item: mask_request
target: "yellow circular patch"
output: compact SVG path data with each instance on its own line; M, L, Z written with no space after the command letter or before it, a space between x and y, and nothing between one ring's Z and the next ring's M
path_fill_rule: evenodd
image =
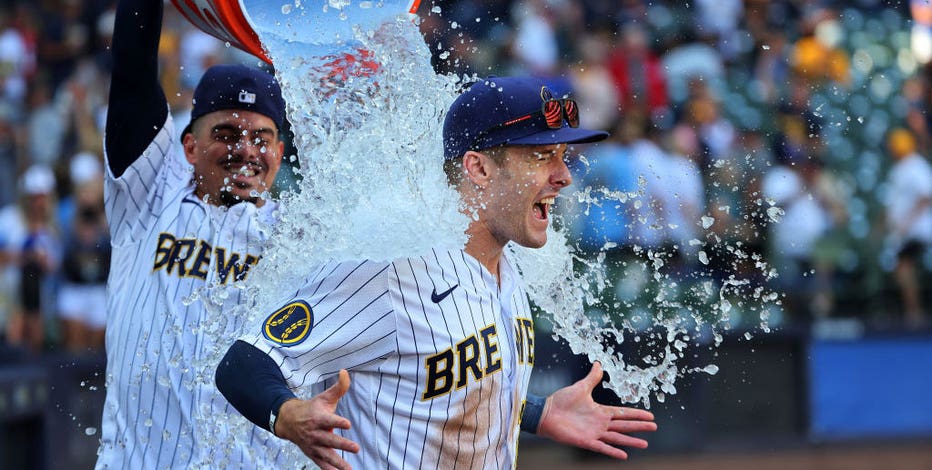
M305 301L295 301L288 304L271 314L264 322L263 331L265 338L277 344L287 347L297 345L305 340L313 327L313 315L311 307Z

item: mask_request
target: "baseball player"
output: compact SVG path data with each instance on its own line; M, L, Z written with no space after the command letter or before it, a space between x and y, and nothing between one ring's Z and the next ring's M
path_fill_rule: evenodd
M113 68L105 140L107 170L105 204L113 247L107 302L107 388L97 468L188 468L207 465L213 468L263 468L267 457L276 455L276 441L242 420L245 435L236 434L238 427L211 425L232 412L211 381L216 361L228 345L240 319L227 313L241 301L242 290L231 285L245 278L259 259L264 236L259 227L271 222L275 204L263 198L279 170L284 146L278 136L284 120L284 103L278 83L268 73L242 66L219 65L207 70L195 90L191 122L180 134L184 154L174 151L173 139L179 138L158 80L157 54L163 10L163 1L121 0L118 5L113 43Z
M525 289L505 246L510 242L537 249L545 244L551 209L560 190L572 181L564 160L568 144L602 140L607 134L578 128L578 111L574 101L556 98L537 79L508 77L477 82L454 102L445 119L444 136L447 175L462 197L465 211L476 216L468 228L469 240L464 248L385 262L359 261L334 262L317 267L268 314L259 331L235 342L219 365L216 378L219 390L244 416L275 435L295 443L322 468L511 468L515 463L520 429L624 459L628 455L617 446L646 447L647 442L628 433L657 429L647 411L597 405L590 394L603 375L597 364L585 379L546 398L534 397L525 402L530 374L535 361L533 320ZM296 398L290 387L322 383L330 387L308 400Z

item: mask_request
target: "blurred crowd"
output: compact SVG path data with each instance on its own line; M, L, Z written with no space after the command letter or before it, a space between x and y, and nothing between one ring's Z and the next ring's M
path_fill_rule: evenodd
M113 33L115 0L13 0L0 3L0 160L6 170L0 173L0 331L5 342L35 352L54 348L77 352L101 350L104 344L106 283L110 261L110 240L103 208L103 134L107 106L110 71L109 45ZM215 63L247 60L245 54L233 50L189 25L173 7L168 8L160 53L165 91L179 120L186 122L193 88L205 68Z
M437 2L442 8L424 20L423 29L432 49L452 51L449 56L434 56L438 71L485 76L527 73L551 78L552 87L573 93L580 106L582 125L612 131L611 142L590 149L578 171L576 186L584 195L583 219L575 222L583 247L613 256L635 253L663 253L672 284L701 269L717 278L766 276L767 270L754 269L762 259L780 275L773 282L780 295L780 319L803 325L829 318L854 317L882 327L927 326L932 260L932 172L928 160L932 8L925 1L735 0L662 1L466 0ZM618 285L630 284L631 269L619 269L613 274ZM698 256L696 246L712 243L713 249Z
M611 142L593 148L578 168L576 188L607 188L612 194L636 194L644 203L595 205L576 224L584 249L668 249L676 270L692 270L691 241L714 237L722 248L740 246L750 266L713 266L722 273L747 268L763 259L779 271L781 301L791 320L863 315L874 310L891 322L920 326L928 322L932 173L929 163L930 54L920 46L932 30L932 13L923 1L697 0L692 2L601 0L422 0L421 26L438 72L481 76L525 73L549 78L553 88L574 95L582 110L582 125L612 131ZM9 0L0 5L0 323L5 341L37 351L54 346L79 352L103 347L104 299L110 257L108 231L103 213L102 132L106 114L115 0ZM202 72L214 63L241 61L255 65L252 58L193 28L172 7L166 9L160 52L162 83L177 121L186 123L192 91Z

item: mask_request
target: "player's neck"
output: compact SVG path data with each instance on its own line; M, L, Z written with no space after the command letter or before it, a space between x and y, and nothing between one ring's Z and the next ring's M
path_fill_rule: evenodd
M500 286L501 281L499 268L504 246L505 245L496 240L494 236L480 224L474 222L467 230L467 234L469 238L465 246L464 251L482 264L497 280Z

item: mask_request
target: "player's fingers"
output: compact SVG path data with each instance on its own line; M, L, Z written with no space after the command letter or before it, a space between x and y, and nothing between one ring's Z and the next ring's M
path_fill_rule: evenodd
M351 429L351 422L347 419L341 416L328 412L322 412L311 415L310 419L305 428L312 431L322 429L331 430L335 428L338 429Z
M615 408L613 419L632 420L646 420L653 421L655 416L651 412L644 410L635 408L623 407Z
M624 434L639 432L652 432L657 430L657 426L656 423L649 421L612 421L608 426L608 431L621 433Z
M341 369L338 374L338 380L335 385L340 396L346 393L350 386L351 381L347 370Z
M600 453L613 458L623 460L627 460L628 454L623 450L612 446L600 441L597 441L590 446L586 446L591 450Z
M333 466L323 461L317 460L312 459L317 466L320 470L339 470L338 467Z
M328 431L319 430L312 433L308 437L307 441L311 446L316 447L330 449L337 449L355 453L359 452L359 445L351 440Z
M310 452L304 452L310 457L314 463L322 469L335 470L351 470L351 466L334 451L330 449L315 448Z
M335 406L336 404L348 390L350 385L350 378L348 373L345 369L341 369L338 374L338 381L318 396L318 397Z
M609 432L604 434L600 439L603 443L611 444L613 446L617 446L642 449L647 447L648 443L646 440L614 432Z
M582 379L578 382L582 382L589 391L593 390L601 381L603 376L602 368L600 362L595 361L592 366L588 374Z

